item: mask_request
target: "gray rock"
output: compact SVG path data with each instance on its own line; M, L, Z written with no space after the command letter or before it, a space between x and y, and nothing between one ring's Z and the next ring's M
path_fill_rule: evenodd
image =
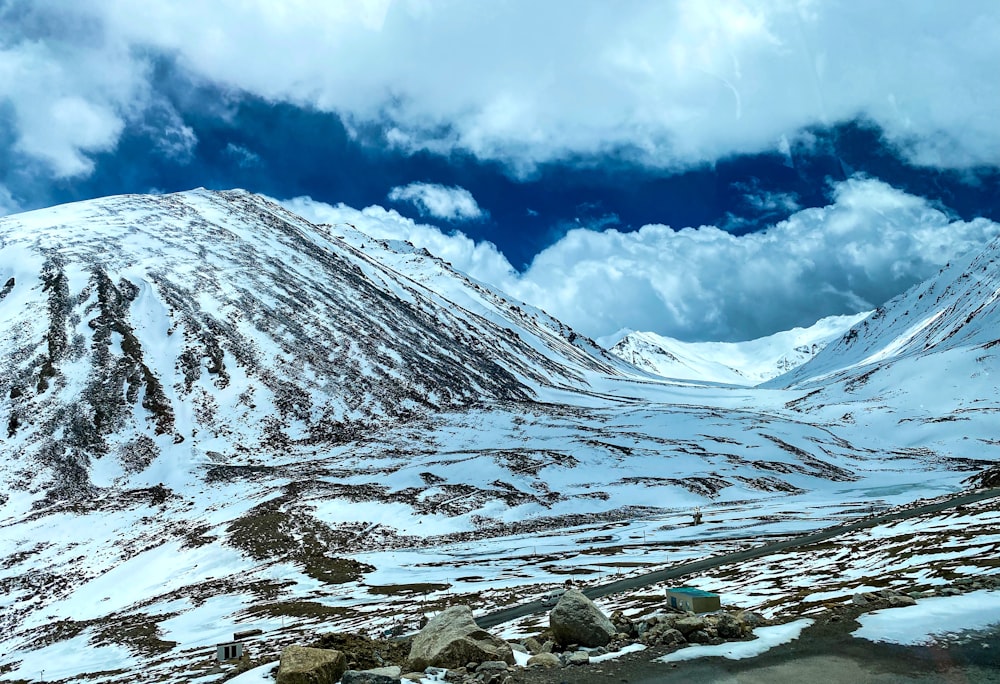
M527 664L528 667L539 667L549 669L560 667L562 664L558 656L550 652L548 653L541 653L534 655L528 659Z
M550 628L556 641L564 646L574 643L591 647L607 645L618 631L607 616L589 599L577 590L571 589L564 594L550 614Z
M910 596L902 595L895 595L888 598L889 607L899 607L916 605L916 600Z
M282 651L276 680L278 684L336 684L347 669L346 657L341 651L327 649L321 649L298 646L289 646Z
M695 616L686 616L688 617L683 617L673 622L673 628L682 633L686 637L693 632L705 629L705 619Z
M632 620L626 616L624 614L621 610L615 610L610 617L611 622L616 628L618 633L622 633L626 635L626 637L636 634L636 628Z
M348 670L342 675L341 684L399 684L400 680L399 672L394 676L389 675L372 671L364 671Z
M675 645L682 644L686 642L684 635L679 631L672 628L668 628L661 633L660 640L660 644L665 645Z
M735 617L727 613L723 613L719 618L716 625L716 631L719 637L726 639L738 639L742 637L744 633L744 629L743 624L738 621Z
M587 653L582 651L578 651L567 655L566 660L566 665L584 665L588 664L590 660L590 655Z
M757 613L750 611L740 611L737 615L737 620L745 624L748 628L752 629L767 624L767 619Z
M508 665L502 661L486 661L478 666L475 671L476 675L476 679L486 684L502 684L507 678Z
M471 661L481 662L501 660L509 664L514 664L513 652L506 642L479 628L474 621L471 609L467 606L453 606L434 617L414 638L407 662L407 669L417 671L430 667L459 668Z
M686 635L688 642L696 644L708 644L713 641L712 637L704 630L696 630L687 635Z
M508 668L508 664L503 661L487 661L482 663L475 668L475 673L487 673L506 672Z
M534 655L542 652L542 645L537 639L533 637L529 637L523 641L523 644L526 649L528 653Z

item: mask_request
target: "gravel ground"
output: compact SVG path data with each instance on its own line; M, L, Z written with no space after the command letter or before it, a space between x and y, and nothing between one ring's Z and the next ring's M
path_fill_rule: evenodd
M735 660L720 658L704 658L672 664L651 662L670 649L656 648L624 656L619 660L592 665L548 671L531 670L517 673L516 680L525 684L604 684L611 682L634 684L684 683L689 684L890 684L901 682L914 682L932 684L1000 684L1000 629L978 634L963 643L908 647L873 642L852 637L850 633L859 626L853 619L859 611L849 610L834 617L820 618L797 639L754 658Z

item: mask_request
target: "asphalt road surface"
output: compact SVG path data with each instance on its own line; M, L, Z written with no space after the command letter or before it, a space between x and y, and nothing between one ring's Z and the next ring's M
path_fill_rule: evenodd
M674 565L667 568L589 588L582 590L587 597L594 599L621 592L631 591L667 580L679 578L719 566L748 560L830 539L846 533L873 527L888 522L916 517L928 513L937 512L1000 496L1000 487L956 495L935 503L912 506L889 513L877 515L850 523L832 526L813 533L794 537L741 551ZM550 609L552 605L543 605L541 601L534 601L476 617L476 622L481 628L486 629L523 617Z

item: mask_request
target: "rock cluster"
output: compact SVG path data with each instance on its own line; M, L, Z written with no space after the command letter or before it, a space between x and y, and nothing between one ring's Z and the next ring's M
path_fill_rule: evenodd
M343 675L343 684L394 684L398 682L417 681L430 676L457 684L513 684L514 650L524 653L527 667L548 669L586 665L591 658L632 644L681 646L690 643L716 644L727 640L748 638L754 626L764 623L764 619L754 613L741 611L702 615L673 611L634 621L618 610L609 617L581 592L570 589L563 594L550 614L550 628L540 635L509 643L476 626L470 607L453 606L430 620L413 639L404 668L383 668L364 670L347 670ZM301 651L338 652L294 647ZM303 681L323 682L328 680L317 678ZM282 675L279 669L279 682L283 684ZM282 655L282 669L287 658Z
M938 586L921 591L912 590L908 591L902 591L891 589L884 589L872 592L860 592L853 595L851 599L851 605L862 608L862 613L887 608L914 605L918 599L936 596L955 596L972 591L1000 588L1000 576L978 576L976 577L964 577L954 580L951 584Z
M344 654L338 650L292 646L283 651L277 684L334 684L342 675L342 684L394 684L420 681L427 678L459 684L511 684L515 683L514 650L524 654L527 668L568 668L589 663L591 658L638 643L648 646L682 647L688 644L719 644L727 641L751 639L753 628L769 623L762 615L749 611L724 609L715 613L698 615L671 609L634 620L617 610L608 617L581 592L568 589L550 613L550 628L539 635L508 643L478 627L468 606L453 606L430 620L413 639L404 668L392 666L363 670L347 670ZM958 595L969 591L1000 588L1000 576L960 578L950 584L919 592L888 589L854 594L849 603L838 603L827 619L838 620L872 610L912 605L921 597Z
M885 589L875 592L865 592L853 594L852 603L857 606L862 606L870 610L887 607L902 607L916 604L916 598L891 589Z

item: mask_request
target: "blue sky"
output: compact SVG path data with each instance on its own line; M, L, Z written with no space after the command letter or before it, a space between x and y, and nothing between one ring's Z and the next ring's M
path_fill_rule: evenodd
M995 3L966 0L949 9L930 1L867 3L797 0L542 3L385 0L333 3L292 0L257 5L221 0L210 5L152 0L139 12L125 0L0 0L0 214L122 192L241 187L289 202L318 221L354 216L374 231L424 244L461 268L551 312L594 338L637 328L686 339L745 339L875 306L930 275L956 253L982 245L997 234L1000 217L1000 90L993 84L1000 62L1000 11Z

